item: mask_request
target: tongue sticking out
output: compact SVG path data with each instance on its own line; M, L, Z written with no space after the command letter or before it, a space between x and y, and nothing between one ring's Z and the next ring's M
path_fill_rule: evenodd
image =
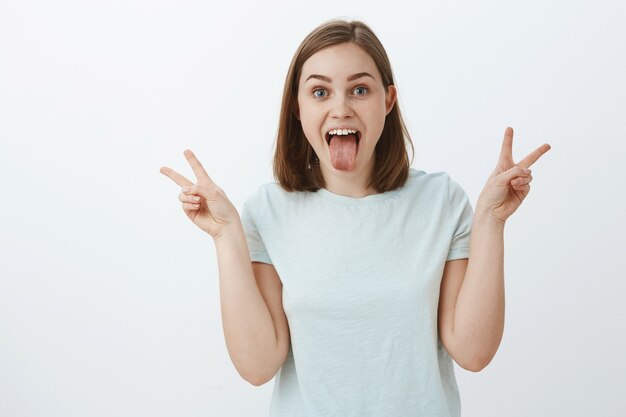
M351 135L332 136L330 142L330 146L331 161L335 169L342 170L353 170L355 163L357 150L356 135L350 134Z

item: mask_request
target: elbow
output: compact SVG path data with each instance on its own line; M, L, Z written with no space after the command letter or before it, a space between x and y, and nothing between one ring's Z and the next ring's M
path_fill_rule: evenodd
M274 356L268 358L266 357L248 363L248 366L242 366L236 367L241 377L253 386L261 386L273 380L285 361L288 351L288 345L283 345L282 353L278 357Z
M457 362L459 366L466 370L477 373L483 370L490 363L492 358L483 358L478 357L467 360L461 362Z
M258 387L263 385L267 382L269 382L264 378L255 378L257 379L251 378L249 378L245 380L251 384L251 385L256 386Z
M254 386L261 386L265 384L265 383L269 380L262 375L257 373L248 373L246 374L239 372L239 374L245 381Z
M456 350L453 358L458 365L464 369L473 372L479 372L486 368L490 364L496 353L497 347L493 349L489 349L484 347L475 347L471 349Z
M252 385L258 387L263 385L270 381L274 378L274 375L266 375L258 373L254 374L252 374L244 376L245 375L241 375L243 379Z
M460 366L464 369L476 373L481 371L487 366L479 363L475 363L477 364L461 365Z

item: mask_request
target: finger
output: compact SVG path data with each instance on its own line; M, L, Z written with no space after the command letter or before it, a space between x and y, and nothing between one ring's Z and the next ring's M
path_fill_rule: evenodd
M518 177L511 181L511 184L514 186L518 186L528 184L532 181L532 175L529 174L525 177Z
M213 182L204 168L200 162L192 151L187 149L183 152L186 158L190 164L198 180L205 180L209 183L213 183Z
M516 191L522 192L524 195L524 196L528 194L530 190L530 184L524 184L526 185L516 186L512 188Z
M193 182L192 182L182 175L172 169L168 167L161 167L160 169L160 173L164 174L170 178L177 184L181 187L187 187L193 185Z
M201 197L196 195L189 195L183 192L182 192L180 193L179 194L179 200L182 202L194 203L198 203L201 201Z
M517 164L527 168L533 164L544 154L551 149L550 145L546 143L541 146L532 152Z
M526 177L531 172L525 172L523 167L519 166L520 165L516 165L511 168L497 176L498 182L499 180L500 185L508 185L514 180L519 177Z
M499 164L504 164L502 165L508 166L513 165L512 149L513 133L513 129L510 127L506 127L505 133L501 148L501 151L499 159Z
M190 203L183 203L182 206L184 210L189 211L196 211L200 209L200 204Z

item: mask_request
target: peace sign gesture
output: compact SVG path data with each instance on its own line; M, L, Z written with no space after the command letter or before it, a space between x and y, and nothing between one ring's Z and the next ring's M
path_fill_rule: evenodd
M515 212L529 193L532 176L529 167L534 163L546 152L552 148L546 143L536 149L515 165L513 160L512 151L513 130L510 126L506 128L500 155L496 168L490 176L478 199L476 211L481 212L485 211L491 214L492 218L500 223L504 224L508 217Z
M185 213L197 226L208 233L215 239L221 237L232 223L240 220L237 210L226 196L223 190L214 183L192 151L187 149L183 154L191 165L198 182L195 184L169 167L161 167L160 172L170 178L182 188L179 198Z

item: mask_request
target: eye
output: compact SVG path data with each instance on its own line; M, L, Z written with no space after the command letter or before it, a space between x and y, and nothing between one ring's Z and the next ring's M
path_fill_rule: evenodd
M319 98L327 97L326 96L327 94L325 90L323 89L317 89L313 91L313 93L314 97ZM319 93L324 93L322 94L317 94Z
M367 94L369 88L361 86L356 88L353 90L358 96L362 96L366 94Z

